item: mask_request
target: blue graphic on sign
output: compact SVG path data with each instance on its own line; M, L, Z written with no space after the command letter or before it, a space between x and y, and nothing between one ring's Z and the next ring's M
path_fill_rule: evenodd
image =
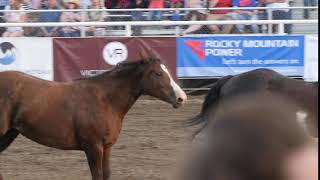
M2 42L4 43L0 43L0 64L5 65L9 65L13 63L16 59L15 48L15 46L9 42Z
M304 36L218 36L216 37L183 37L177 39L178 55L177 53L178 65L178 76L221 76L240 73L259 68L269 68L277 71L285 75L292 76L303 76L304 60Z

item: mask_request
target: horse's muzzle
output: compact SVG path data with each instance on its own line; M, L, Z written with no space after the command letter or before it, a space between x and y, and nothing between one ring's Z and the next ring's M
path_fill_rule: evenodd
M187 99L186 96L184 97L177 97L175 101L175 103L173 103L173 107L176 108L178 108L184 105Z

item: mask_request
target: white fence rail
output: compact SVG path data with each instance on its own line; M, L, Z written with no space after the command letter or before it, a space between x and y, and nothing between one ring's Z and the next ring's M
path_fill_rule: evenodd
M132 26L168 26L191 25L211 25L240 24L245 24L249 25L254 24L277 24L279 29L277 34L285 34L284 29L284 24L318 24L318 20L243 20L239 21L227 20L225 21L136 21L114 22L66 22L44 23L38 23L40 22L32 23L4 23L0 24L0 27L54 27L77 26L81 27L90 26L102 27L113 26L125 26L126 36L132 36ZM176 32L176 35L179 35L179 32Z
M302 6L296 7L238 7L218 8L156 8L150 9L146 8L128 9L60 9L40 10L0 10L0 12L6 13L7 12L97 12L101 11L108 12L127 12L142 11L146 12L153 11L176 11L174 10L182 11L186 11L207 10L209 11L214 10L280 10L287 9L291 10L302 9L318 9L318 6L308 6L306 7Z
M193 25L212 25L241 24L252 25L250 24L267 25L268 27L268 34L272 34L272 25L278 25L278 34L284 34L284 24L311 24L318 25L318 19L300 20L272 20L272 12L276 10L283 9L295 10L296 9L314 9L318 10L318 6L313 7L286 7L282 8L262 7L252 7L210 8L172 8L150 9L85 9L69 10L65 9L47 10L0 10L1 13L10 13L21 12L30 13L53 12L69 12L74 11L82 13L82 18L81 22L54 22L50 23L38 22L12 23L0 23L0 27L54 27L77 26L81 27L92 26L100 27L117 26L125 26L125 30L121 32L126 36L132 36L132 26L170 26ZM143 11L143 12L154 11L166 11L170 12L174 11L178 11L182 13L189 11L197 11L202 10L208 11L215 10L263 10L267 12L267 20L251 20L237 21L233 20L223 21L123 21L111 22L113 21L105 22L86 22L84 17L86 12L110 12L109 16L118 17L122 17L131 16L130 12ZM177 28L172 33L176 36L180 34L181 29ZM112 14L112 12L127 12L127 14ZM84 30L82 30L82 36L85 36Z

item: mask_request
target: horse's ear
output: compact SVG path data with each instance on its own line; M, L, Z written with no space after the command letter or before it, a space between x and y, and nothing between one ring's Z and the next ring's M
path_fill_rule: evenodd
M141 61L141 64L147 64L148 63L150 58L149 53L144 51L140 51L139 54L139 55L141 59L140 63Z
M157 55L153 50L149 48L148 51L147 51L150 58L151 59L158 59Z
M143 60L147 60L149 57L145 54L147 53L142 52L144 51L139 51L139 57Z

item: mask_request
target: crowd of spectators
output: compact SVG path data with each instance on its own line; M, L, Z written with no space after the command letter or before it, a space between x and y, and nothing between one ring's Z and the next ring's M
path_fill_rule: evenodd
M276 7L285 9L274 10L272 14L273 19L291 19L291 11L285 8L289 7L289 0L0 0L0 10L54 9L132 9L177 8L209 8L244 7ZM166 20L171 20L175 21L180 20L247 20L267 19L266 11L260 10L213 10L209 11L205 10L201 10L184 12L176 10L164 16L162 11L151 11L147 12L139 11L114 11L110 12L102 11L86 12L84 15L79 12L40 12L36 13L10 12L0 14L0 22L68 22L91 21L138 21L151 20L155 21ZM65 27L61 28L53 27L29 28L14 27L3 29L2 36L6 37L29 36L41 36L50 37L54 36L73 37L79 37L81 31L80 27ZM184 29L183 34L187 34L196 33L205 27L207 32L224 34L235 33L263 33L262 28L257 25L245 26L247 25L224 25L220 26L214 25L206 26L196 25L192 25ZM105 28L85 27L84 31L87 36L104 36L106 33ZM305 6L314 6L318 3L314 0L304 0ZM135 35L141 35L141 26L133 27L133 31ZM285 32L290 34L292 30L291 25L285 25ZM309 12L307 9L304 13L305 18L309 18ZM123 27L111 27L116 30Z

